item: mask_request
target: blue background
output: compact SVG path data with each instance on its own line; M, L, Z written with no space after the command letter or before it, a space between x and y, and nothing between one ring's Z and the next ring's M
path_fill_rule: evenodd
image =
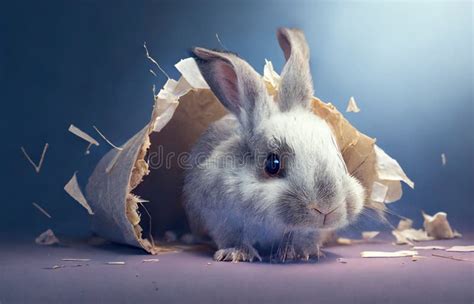
M61 189L76 170L83 185L94 166L109 148L104 142L87 156L83 155L87 144L68 132L67 127L72 123L99 139L91 126L96 124L115 144L121 144L143 127L148 120L152 109L152 85L162 86L166 79L162 74L156 78L148 72L152 65L145 58L142 45L145 40L152 54L172 77L178 78L174 63L187 56L191 46L220 47L214 35L218 33L225 47L238 53L262 73L264 58L271 60L278 72L284 63L275 35L278 26L294 26L303 29L310 44L316 95L344 110L350 95L355 97L362 111L346 117L363 132L377 138L379 145L399 162L416 184L415 191L406 187L402 200L390 206L395 212L415 219L421 224L420 209L428 212L447 211L452 225L462 231L472 229L474 184L473 85L473 4L469 1L432 2L426 1L387 2L375 1L346 2L338 1L192 1L81 1L3 1L0 5L0 32L1 170L0 232L4 235L16 234L30 237L50 227L61 233L86 233L88 225L87 213ZM38 176L20 152L23 145L36 161L46 141L50 146L41 172ZM54 215L51 221L31 206L34 200ZM441 166L441 153L447 153L447 166Z

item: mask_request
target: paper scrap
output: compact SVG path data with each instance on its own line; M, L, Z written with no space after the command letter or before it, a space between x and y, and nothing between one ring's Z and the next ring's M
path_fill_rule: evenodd
M108 265L125 265L125 262L123 261L110 261L105 263Z
M413 220L406 218L399 220L399 222L397 228L397 230L404 230L412 228L413 222Z
M31 204L35 207L42 213L47 217L51 219L52 218L50 214L44 209L36 203L34 202Z
M366 231L362 232L362 238L365 240L369 240L374 238L381 232L377 231Z
M89 150L92 144L93 145L99 146L99 143L94 138L89 135L72 124L71 124L68 129L68 131L72 133L86 141L90 143L89 144L87 148L85 153L88 154L89 154Z
M417 229L409 228L411 229L399 230L393 230L391 234L395 236L397 245L401 245L406 244L412 245L414 244L410 241L429 241L435 239L432 237L428 236L426 232L422 229Z
M339 263L346 264L347 262L347 260L343 258L337 258L337 260Z
M64 265L54 265L50 267L45 267L44 269L52 270L56 270L57 269L67 267Z
M96 126L93 126L93 127L96 131L109 145L118 150L122 150L124 149L115 145L105 137L106 136L102 134Z
M91 259L77 258L63 258L60 260L65 261L71 261L82 262L86 262L91 261Z
M446 154L444 153L442 153L441 156L442 166L445 166L447 162Z
M22 151L25 156L30 163L34 168L36 172L36 173L40 173L41 168L45 157L46 152L50 144L46 143L43 149L38 165L35 164L35 163L27 153L23 146L21 148Z
M451 252L474 252L474 245L470 245L466 246L454 246L447 249L446 250L446 251Z
M351 96L348 103L346 110L346 112L352 112L356 113L360 112L360 109L357 104L354 98L354 97Z
M50 229L47 230L41 234L35 239L35 243L39 245L52 245L57 244L59 243L59 239L55 236L54 232Z
M146 42L144 42L144 45L143 45L146 52L146 56L151 62L155 64L162 73L169 79L170 79L169 75L164 71L155 59L150 56L149 53L148 49L146 45ZM155 76L157 75L153 72L153 73ZM151 68L150 71L152 71Z
M145 259L141 262L147 263L148 262L158 262L161 260L157 259Z
M76 173L74 173L74 174L68 183L64 186L64 190L82 206L87 210L90 215L94 215L94 213L89 205L80 188L77 179Z
M418 250L444 250L447 248L443 246L432 245L430 246L415 246L411 249Z
M417 251L406 250L402 250L402 251L389 252L381 251L365 251L361 252L361 257L366 258L385 258L406 257L411 257L415 255L419 255Z
M431 236L437 239L449 239L457 237L461 237L461 234L453 230L450 225L447 219L447 214L444 212L439 212L432 216L431 216L423 212L422 213L424 220L423 226L429 236Z

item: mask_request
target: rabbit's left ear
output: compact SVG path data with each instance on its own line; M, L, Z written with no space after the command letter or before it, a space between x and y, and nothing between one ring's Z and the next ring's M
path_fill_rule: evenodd
M259 74L246 62L234 54L227 52L220 52L197 47L192 50L197 58L197 63L202 75L216 96L227 109L238 117L240 122L247 131L251 132L255 125L259 123L264 118L269 116L273 106L265 86Z
M308 109L313 95L313 89L312 80L309 63L309 49L303 32L297 29L279 28L277 32L278 41L284 53L286 63L281 74L281 82L278 97L278 102L282 111L287 111L295 106L302 106Z

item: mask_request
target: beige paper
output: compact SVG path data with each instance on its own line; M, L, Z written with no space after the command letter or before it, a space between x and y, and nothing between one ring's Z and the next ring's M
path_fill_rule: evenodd
M447 219L447 214L444 212L439 212L432 216L429 215L423 212L422 214L424 219L423 225L425 230L426 230L427 234L437 239L449 239L462 236L460 234L452 229Z
M406 250L402 250L402 251L389 252L381 251L365 251L361 252L361 257L366 258L387 258L406 257L410 257L418 255L417 251Z
M77 179L76 173L74 173L74 174L68 183L64 186L64 190L82 206L87 210L90 215L94 215L94 213L89 205L80 188Z
M175 164L169 168L153 168L152 164L156 157L149 160L144 159L158 153L159 147L163 147L165 153L172 152L176 154L187 152L209 124L224 116L227 112L212 93L201 75L194 59L188 58L177 63L176 67L181 73L181 78L177 81L170 78L155 97L155 102L150 121L144 127L122 146L122 152L114 148L100 161L89 180L86 190L87 200L96 214L92 218L94 232L113 241L141 247L152 254L167 250L166 245L154 243L151 225L156 229L166 228L184 214L180 203L183 169ZM402 195L400 181L409 181L397 162L384 153L381 158L376 149L375 140L357 131L342 115L335 107L313 98L313 112L326 120L333 130L335 139L349 172L359 179L367 191L367 198L371 197L372 183L377 182L387 187L386 198L381 202L367 200L366 207L383 211L386 202L394 201ZM270 93L274 96L279 87L279 75L272 69L271 62L266 62L263 79ZM139 204L143 199L150 201L147 205L151 220Z
M351 96L348 103L346 110L346 112L352 112L356 113L360 112L360 109L357 104L354 98L354 97Z
M446 250L446 251L451 252L474 252L474 245L471 245L467 246L454 246L447 249Z
M54 232L50 229L47 230L41 234L35 239L35 243L39 245L52 245L57 244L59 243L59 239L55 236Z

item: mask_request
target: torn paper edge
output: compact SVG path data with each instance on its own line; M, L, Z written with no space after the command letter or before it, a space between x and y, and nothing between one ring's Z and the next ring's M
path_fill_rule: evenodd
M68 129L68 131L82 139L94 145L99 146L99 142L89 135L72 124L71 124Z
M451 252L474 252L474 245L469 245L465 246L453 246L447 249L446 250L446 251Z
M366 258L388 258L407 257L411 257L419 254L418 253L417 251L409 250L402 250L400 251L391 252L383 251L365 251L361 252L361 257Z
M50 228L42 233L37 237L36 236L35 242L36 244L41 245L47 246L57 244L61 242L59 240L55 235L54 233Z
M93 126L93 127L98 134L111 146L115 149L119 150L123 150L124 149L115 145L105 137L101 131L95 126Z
M52 217L46 210L36 203L34 202L31 204L43 214L47 217L51 219Z
M75 172L72 177L69 181L64 187L64 190L74 199L82 206L87 210L90 215L94 215L94 213L91 208L81 190L77 180L76 172Z
M49 145L47 142L44 146L40 159L38 165L35 164L35 163L28 154L23 146L21 146L21 149L23 153L27 159L34 168L36 172L36 173L40 173L41 168L45 157L46 152L49 146Z

